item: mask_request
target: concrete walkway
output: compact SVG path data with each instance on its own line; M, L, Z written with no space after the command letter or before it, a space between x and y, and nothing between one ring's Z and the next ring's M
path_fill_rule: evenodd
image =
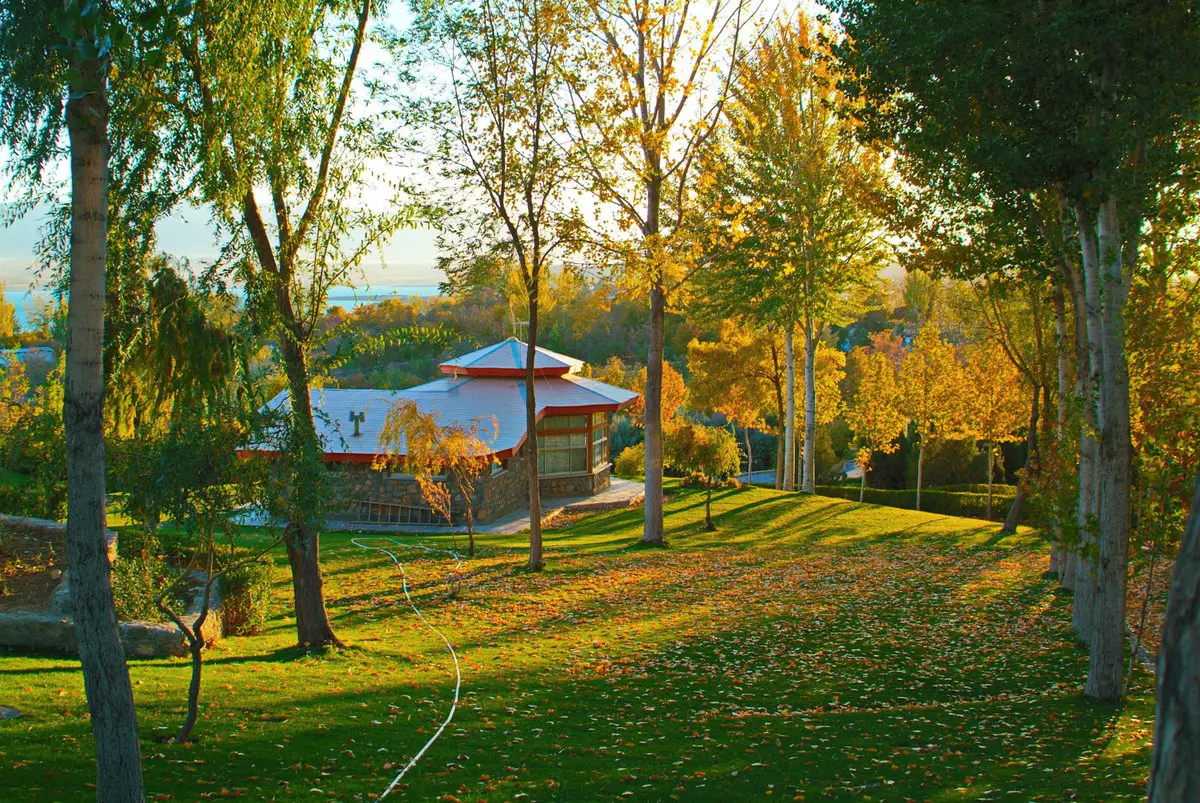
M546 498L542 500L542 521L562 513L593 513L639 505L644 499L644 483L613 477L609 488L595 495L589 496ZM325 529L330 531L423 534L466 534L466 526L391 524L357 524L329 522ZM479 534L514 534L530 529L530 512L526 509L516 509L494 521L476 525L475 532Z

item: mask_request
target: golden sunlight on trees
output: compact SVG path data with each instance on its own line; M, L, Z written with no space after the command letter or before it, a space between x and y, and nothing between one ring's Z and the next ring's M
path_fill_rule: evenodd
M992 515L992 492L995 443L1020 441L1023 436L1018 431L1023 425L1028 414L1027 396L1023 377L998 343L983 342L968 351L962 371L961 410L958 415L962 433L986 443L988 475L987 516L990 521Z
M669 363L664 361L662 368L661 407L661 419L664 432L672 427L687 397L687 389L682 375ZM634 375L632 389L639 393L637 400L631 405L628 411L633 423L639 427L646 428L646 414L648 378L647 367L642 367Z
M462 505L468 535L468 554L474 556L474 494L481 478L485 477L495 462L490 445L496 434L496 421L441 424L437 414L423 413L412 400L401 400L388 410L379 439L385 451L380 460L381 467L396 468L401 466L418 481L422 496L434 511L452 525L455 501ZM451 491L451 482L457 494Z
M920 509L924 456L930 438L935 436L948 438L961 437L958 429L961 413L961 397L964 392L961 368L957 362L954 347L942 339L940 331L934 324L926 324L914 341L911 349L904 358L899 371L898 396L901 411L914 424L920 442L917 467L916 510Z
M711 264L698 275L696 306L722 317L740 317L755 324L776 323L784 333L787 374L784 488L793 489L797 384L803 386L804 436L802 491L814 492L816 427L823 417L816 378L819 345L827 325L847 322L861 312L864 294L875 284L886 254L882 213L888 190L881 155L857 139L849 107L828 58L827 35L801 14L794 19L775 22L739 66L726 112L729 127L704 156L702 194L710 211ZM793 338L797 326L804 336L804 381L796 383Z
M863 500L872 453L892 454L898 448L897 441L907 426L908 420L898 405L898 391L895 366L887 354L881 351L860 347L851 353L852 372L857 376L856 390L845 413L847 423L854 434L857 461L862 472L859 501Z
M665 392L665 317L669 298L679 291L698 266L703 210L696 198L696 160L717 130L739 49L739 40L754 8L748 0L714 0L704 6L672 0L585 0L579 4L580 34L572 91L573 144L582 150L592 194L600 204L616 210L616 223L593 233L599 251L625 289L648 296L650 314L643 418L646 432L646 491L644 509L644 542L657 544L663 541L663 437L665 421L673 412Z

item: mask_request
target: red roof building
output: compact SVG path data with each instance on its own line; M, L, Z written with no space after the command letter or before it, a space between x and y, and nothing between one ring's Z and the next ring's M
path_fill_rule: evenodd
M527 345L513 337L440 364L443 378L401 391L369 389L310 389L310 397L326 463L344 465L347 484L344 518L358 523L427 523L417 486L408 475L374 468L377 457L386 451L379 439L388 409L399 400L412 400L423 413L435 413L442 424L481 422L488 429L495 423L495 437L491 444L497 467L479 489L474 511L481 522L490 520L528 501L522 448L528 440L525 409ZM612 414L634 403L637 393L580 376L584 362L540 348L536 351L534 388L537 407L539 472L543 496L589 496L609 486L611 467L609 440ZM284 390L268 403L268 408L288 410L288 390ZM396 445L396 453L403 455L403 443Z

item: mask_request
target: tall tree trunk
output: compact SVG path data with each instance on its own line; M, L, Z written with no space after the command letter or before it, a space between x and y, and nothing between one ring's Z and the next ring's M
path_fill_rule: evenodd
M779 379L780 374L779 357L774 333L771 331L770 344L773 372L773 378L772 383L776 398L777 425L776 430L777 440L775 489L779 490L783 488L786 427L786 409L784 397L784 388Z
M862 503L864 502L866 482L866 467L862 465L861 470L860 491L859 502Z
M1055 282L1053 298L1055 317L1056 360L1058 401L1056 411L1056 433L1058 442L1061 446L1065 441L1067 410L1067 401L1070 391L1069 360L1069 347L1067 343L1067 329L1063 287L1061 280Z
M645 483L643 543L662 544L664 525L663 492L663 418L662 401L666 296L662 276L658 268L651 268L654 272L649 293L650 315L649 319L647 373L644 404L645 452ZM647 211L644 233L647 243L647 257L653 261L657 256L656 252L660 229L660 213L662 186L661 155L650 150L647 154Z
M1034 470L1037 466L1038 432L1040 413L1039 405L1040 399L1039 387L1034 385L1029 427L1027 433L1027 455L1025 467L1027 473ZM1003 532L1015 532L1018 526L1021 515L1025 497L1025 482L1018 484L1016 495L1004 522ZM1053 556L1058 547L1056 542L1052 547L1051 572L1057 573L1057 562ZM989 481L989 511L990 509L990 479Z
M802 491L809 494L815 493L815 447L816 425L815 362L817 340L812 319L805 318L805 428L804 437Z
M790 491L795 490L795 446L796 440L795 417L795 358L793 325L789 324L785 333L786 406L785 425L785 455L783 485L785 490Z
M1054 281L1053 304L1055 316L1055 340L1057 387L1056 420L1056 449L1061 451L1066 445L1067 402L1070 391L1069 366L1069 348L1067 342L1067 331L1063 279L1061 275ZM1062 541L1062 522L1056 514L1055 519L1050 564L1050 572L1065 582L1068 564L1066 549Z
M747 452L747 470L748 484L753 485L753 456L750 435L748 426L743 428Z
M1200 472L1193 489L1190 512L1174 570L1158 662L1154 742L1149 790L1149 803L1170 803L1200 800Z
M1093 366L1092 337L1099 337L1099 321L1098 296L1095 300L1096 307L1093 315L1092 300L1087 289L1087 272L1097 272L1097 260L1095 236L1089 214L1081 207L1076 207L1076 214L1085 276L1070 275L1076 337L1076 393L1084 411L1084 420L1080 428L1077 509L1077 543L1073 545L1073 569L1071 577L1074 594L1072 624L1082 641L1090 643L1093 600L1095 596L1095 572L1093 568L1093 543L1091 528L1098 513L1096 495L1096 460L1097 446L1093 434L1100 429L1096 401L1096 372L1099 368Z
M986 515L986 520L991 521L992 517L993 497L993 477L994 455L994 443L988 440L987 463L987 482L988 488L987 492Z
M67 535L69 585L79 653L97 756L97 800L102 801L140 801L144 798L137 725L128 668L120 641L113 598L106 535L105 462L103 427L103 338L108 208L106 61L89 59L76 63L66 113L70 144L71 198L71 246L63 418L66 440L68 514Z
M1101 203L1098 219L1098 233L1103 301L1101 407L1097 493L1100 502L1096 568L1097 586L1094 604L1093 629L1086 694L1100 700L1117 700L1122 695L1126 620L1129 539L1131 524L1132 458L1129 381L1126 355L1124 310L1128 289L1122 255L1122 244L1116 201L1110 198Z
M303 347L289 330L281 338L281 351L288 380L294 436L295 478L292 490L290 520L286 526L284 540L293 582L293 595L298 644L306 649L343 645L334 633L324 604L323 583L319 560L319 533L316 524L320 517L319 505L322 495L318 487L324 480L321 459L322 448L317 436L308 385L309 373ZM285 309L289 314L292 310L289 296Z
M319 487L325 480L321 463L322 449L317 435L309 391L309 372L302 334L291 299L292 256L279 263L252 191L248 189L243 198L243 220L250 235L260 267L273 282L275 308L279 318L277 329L284 369L288 383L293 442L289 446L294 460L289 519L285 528L284 539L292 577L298 644L303 647L342 646L332 630L323 600L323 583L319 563L319 536L317 525L322 513L319 509L322 494Z
M544 564L541 524L540 483L538 467L538 442L536 425L535 368L538 327L539 277L535 275L527 290L529 301L529 321L526 357L526 381L525 406L527 435L526 455L530 517L530 550L528 566L529 571L540 571ZM649 488L647 484L646 503L650 500Z
M927 436L923 434L920 437L918 461L917 481L915 505L915 510L921 511L921 495L923 479L923 463L925 443Z

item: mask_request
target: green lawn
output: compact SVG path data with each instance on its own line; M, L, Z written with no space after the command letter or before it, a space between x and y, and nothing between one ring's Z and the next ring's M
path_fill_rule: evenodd
M675 488L667 519L668 550L639 548L640 509L596 515L548 535L547 572L523 574L522 537L486 537L456 600L447 597L449 559L401 549L417 604L459 649L464 675L462 702L453 724L399 787L409 800L741 800L770 796L791 800L1132 800L1143 796L1152 724L1152 681L1140 671L1124 708L1091 704L1080 696L1087 660L1068 632L1069 604L1043 575L1046 547L1031 531L1002 539L991 524L758 489L720 492L714 499L720 532L702 533L703 495ZM279 555L277 613L262 636L226 640L208 653L198 745L159 744L180 723L188 669L185 660L138 661L132 667L142 732L146 782L152 799L375 797L444 718L454 685L445 646L407 609L392 561L336 535L325 537L323 557L330 614L350 649L324 657L295 653L284 559ZM94 769L80 673L72 660L0 656L0 704L18 706L27 716L0 724L0 772L5 800L84 800Z

